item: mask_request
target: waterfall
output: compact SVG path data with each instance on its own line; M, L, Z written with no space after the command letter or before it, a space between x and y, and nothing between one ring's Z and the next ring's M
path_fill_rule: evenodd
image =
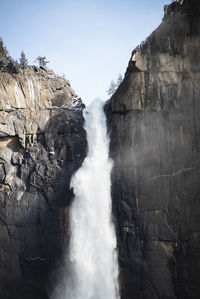
M71 181L71 185L74 189L75 197L71 207L70 218L71 239L70 241L69 256L71 268L69 281L68 281L64 298L69 299L119 299L118 280L118 268L116 252L116 240L114 226L111 219L111 194L110 196L111 182L110 175L112 166L112 162L109 158L109 139L107 135L106 118L103 109L103 102L99 100L95 100L89 107L84 110L85 128L87 133L88 149L88 153L81 168L76 172Z

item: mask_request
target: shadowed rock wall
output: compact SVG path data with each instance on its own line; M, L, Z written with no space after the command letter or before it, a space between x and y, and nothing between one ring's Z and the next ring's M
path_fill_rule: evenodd
M106 107L111 138L111 155L115 163L112 176L112 188L113 206L117 228L120 268L120 279L122 299L191 298L200 298L200 145L200 5L200 1L182 0L165 7L165 14L162 24L151 34L149 38L133 51L124 79Z

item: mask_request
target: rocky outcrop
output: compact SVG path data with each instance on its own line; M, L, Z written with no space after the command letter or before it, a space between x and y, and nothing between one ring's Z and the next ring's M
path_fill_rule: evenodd
M53 72L45 67L39 67L41 68L35 67L28 67L23 71L17 74L12 74L5 72L0 72L0 88L1 92L0 97L0 109L7 112L11 111L15 109L29 109L31 110L48 108L52 106L72 105L77 96L70 86L70 83L63 78L55 75Z
M52 289L46 287L52 276L56 282L56 267L62 259L68 236L67 230L68 208L73 195L69 185L73 172L80 166L85 155L86 147L85 132L83 128L82 104L70 86L69 82L57 76L51 71L45 68L28 67L25 71L15 74L4 72L0 72L0 192L0 245L0 299L42 299L47 298Z
M165 7L165 15L161 25L151 34L149 38L133 51L124 79L106 107L111 138L111 155L115 163L112 178L113 207L116 221L119 252L120 270L120 279L122 299L191 298L200 298L200 185L200 74L200 1L182 0Z

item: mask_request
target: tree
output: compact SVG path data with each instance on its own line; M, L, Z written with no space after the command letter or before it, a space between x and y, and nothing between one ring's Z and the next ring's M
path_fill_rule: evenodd
M116 83L112 80L110 84L110 86L108 90L107 91L108 95L111 96L114 94L117 88Z
M119 74L117 79L116 83L112 80L110 84L110 86L108 90L107 91L108 95L111 96L113 95L123 80L123 78L121 74Z
M20 67L18 61L13 59L9 54L5 46L4 45L2 38L0 38L0 71L3 72L7 72L13 74L13 73L15 74L19 73Z
M46 57L45 56L41 57L43 56L38 56L36 59L36 61L38 61L40 67L45 67L48 62L49 64L49 61L46 61Z
M20 67L20 66L17 60L14 60L11 56L7 56L5 68L6 71L10 73L15 73L15 74L19 73Z
M117 84L116 82L117 87L120 85L123 80L123 78L120 72L117 79Z
M4 45L2 38L0 38L0 58L3 59L1 58L6 58L8 54L8 52L5 46Z
M24 52L23 51L22 49L20 60L20 66L24 69L27 67L28 63L28 61L26 57Z

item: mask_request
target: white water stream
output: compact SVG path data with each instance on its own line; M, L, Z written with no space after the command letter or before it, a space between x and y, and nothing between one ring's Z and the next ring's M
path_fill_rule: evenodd
M70 278L67 284L66 291L64 298L69 299L119 299L118 280L118 268L116 250L116 243L115 230L111 218L111 194L110 196L111 182L110 175L112 166L112 162L109 158L109 139L107 135L106 118L103 109L103 103L99 100L95 100L89 107L84 110L85 126L87 134L88 148L88 153L81 167L72 178L71 185L74 188L75 198L72 205L70 215L70 223L71 235L69 256L71 267L70 274Z

